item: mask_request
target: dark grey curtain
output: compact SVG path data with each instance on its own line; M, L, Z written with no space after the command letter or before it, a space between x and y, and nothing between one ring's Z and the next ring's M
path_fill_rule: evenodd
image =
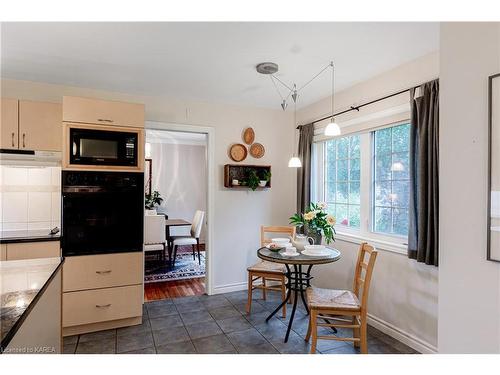
M420 96L415 97L416 89L410 90L411 112L410 159L409 171L410 175L409 229L408 248L408 257L429 265L438 266L438 258L439 252L438 245L439 211L438 206L439 202L438 177L439 151L439 80L434 80L420 86Z
M306 208L310 205L311 193L310 184L311 186L311 154L314 132L314 126L311 122L311 124L304 125L299 128L298 156L302 163L302 167L297 170L297 212L304 212Z

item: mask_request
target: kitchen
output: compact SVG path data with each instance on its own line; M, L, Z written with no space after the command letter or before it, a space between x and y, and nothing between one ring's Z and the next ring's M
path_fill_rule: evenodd
M35 352L41 348L51 348L48 352L60 353L62 349L62 337L139 324L142 322L143 280L144 150L144 105L76 97L64 97L61 104L2 98L1 130L2 208L3 215L0 238L2 267L1 271L2 289L2 352ZM23 335L27 326L48 318L43 312L43 301L50 297L52 289L59 290L63 297L51 302L54 313L49 315L54 325L45 324L32 331L38 333L39 340L27 342ZM39 182L44 174L49 176L47 187ZM48 210L50 219L39 218Z

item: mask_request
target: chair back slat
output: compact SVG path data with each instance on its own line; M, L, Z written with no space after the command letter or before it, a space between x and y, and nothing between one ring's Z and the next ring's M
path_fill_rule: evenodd
M292 226L261 226L261 246L264 246L272 241L271 240L270 238L266 237L266 234L270 234L273 235L277 234L281 234L292 237L293 239L295 236L296 228Z
M375 262L378 253L374 247L365 242L360 245L355 271L353 290L360 301L362 311L366 312L369 292L372 275ZM365 258L369 258L366 261Z

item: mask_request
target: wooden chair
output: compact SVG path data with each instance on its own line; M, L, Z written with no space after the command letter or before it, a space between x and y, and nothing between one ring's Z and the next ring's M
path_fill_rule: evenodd
M360 347L361 353L367 354L367 307L369 290L373 269L377 255L377 251L371 246L366 243L361 243L355 270L353 286L353 291L325 289L313 287L309 287L306 291L307 302L310 310L310 318L306 341L312 336L311 354L316 352L317 339L324 339L353 342L355 347ZM325 336L317 336L317 330L318 326L325 327L348 328L353 330L353 337L339 337L331 335ZM322 323L317 321L321 319Z
M281 291L282 299L283 301L286 297L286 269L285 265L266 261L261 261L247 269L248 273L248 299L246 309L247 314L251 313L252 295L253 289L261 289L263 299L266 300L266 291ZM261 226L261 245L262 247L271 242L270 238L266 237L266 234L270 234L276 237L279 235L283 236L284 235L295 237L295 227L281 226ZM286 304L282 308L283 317L286 317ZM262 283L258 286L253 284L261 278ZM272 281L274 285L268 285L266 281Z

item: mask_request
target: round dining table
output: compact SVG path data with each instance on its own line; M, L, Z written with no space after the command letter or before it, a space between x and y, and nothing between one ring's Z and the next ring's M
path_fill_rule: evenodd
M331 248L327 248L328 254L316 256L307 255L300 253L296 256L288 256L283 254L284 250L278 252L269 250L266 246L257 250L258 257L265 261L284 264L286 268L287 286L287 292L285 300L266 318L266 323L289 301L293 291L294 295L292 310L287 329L284 342L287 342L292 327L297 305L299 293L308 315L309 309L306 302L305 293L306 288L310 286L310 282L313 277L311 275L311 270L314 265L328 264L340 260L341 254L337 249ZM304 273L303 266L308 268Z

